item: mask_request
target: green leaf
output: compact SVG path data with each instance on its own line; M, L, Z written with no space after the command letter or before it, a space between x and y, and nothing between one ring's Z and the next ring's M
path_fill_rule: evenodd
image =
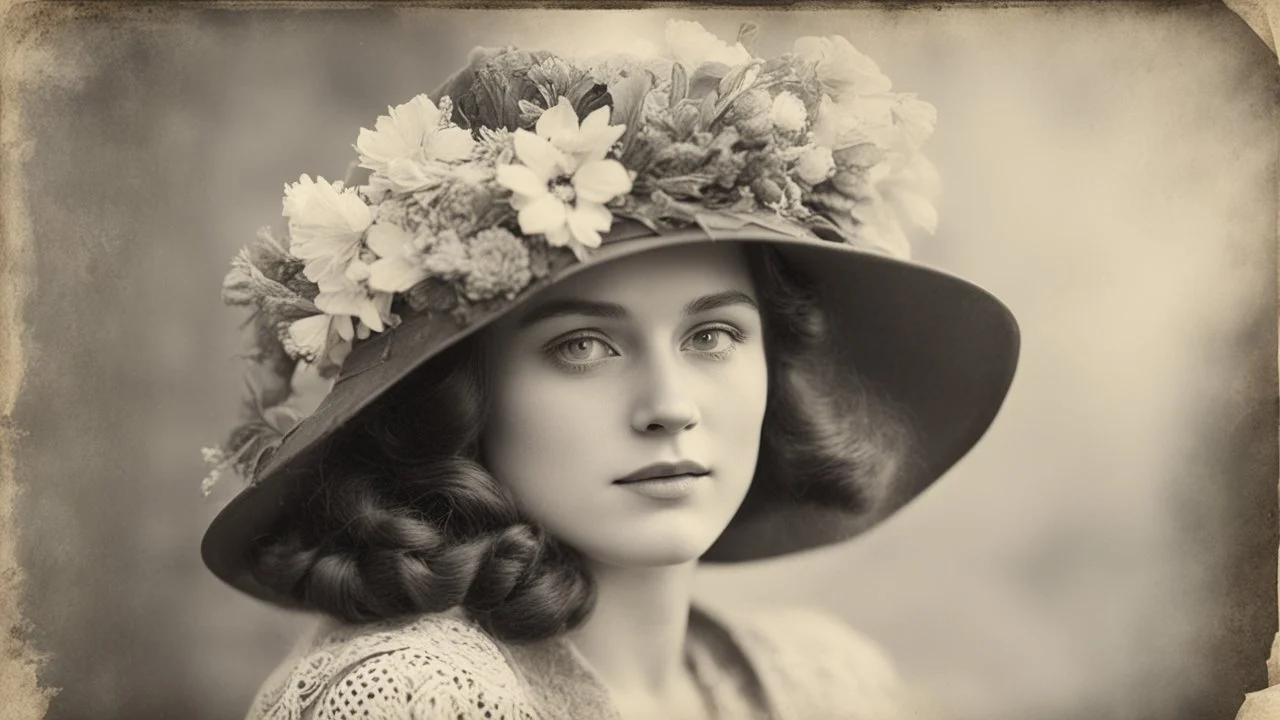
M745 22L740 27L738 32L737 41L746 49L749 54L754 55L754 49L759 33L759 27L756 23L750 22Z
M681 63L673 63L672 69L671 84L669 92L669 108L673 109L683 100L688 96L689 90L689 80L687 72Z
M714 92L703 97L699 111L699 116L698 123L700 127L707 128L718 115L717 110L717 96Z
M722 81L730 72L730 67L724 63L714 62L706 62L697 67L689 79L688 97L699 98L709 94L714 94Z
M610 119L612 125L626 125L626 130L620 139L621 144L621 152L624 156L630 148L641 129L643 122L643 108L645 99L655 84L655 78L651 73L643 72L624 78L607 90L612 99L613 103Z
M696 213L695 222L710 236L715 237L718 233L738 231L749 225L756 225L777 232L795 237L802 237L806 235L803 229L770 213L752 213L725 211L704 211Z
M661 190L677 197L696 198L702 198L702 188L713 180L711 176L695 174L660 178L653 183Z

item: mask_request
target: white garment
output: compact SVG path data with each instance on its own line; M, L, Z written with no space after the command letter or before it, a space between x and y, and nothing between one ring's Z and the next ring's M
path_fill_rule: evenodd
M248 714L248 720L352 720L356 718L435 720L579 720L606 720L619 717L606 689L568 642L560 638L522 646L499 643L464 616L452 613L358 625L324 621L267 680ZM770 610L730 617L695 609L690 616L688 654L695 677L718 718L885 720L928 717L911 710L913 704L881 649L834 617L810 609Z

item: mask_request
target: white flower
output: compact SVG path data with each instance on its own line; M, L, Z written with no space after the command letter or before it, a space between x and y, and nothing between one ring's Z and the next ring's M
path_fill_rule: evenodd
M311 363L330 364L340 366L350 352L354 340L367 338L373 332L381 332L388 325L394 325L399 319L390 313L393 294L385 292L371 292L366 285L369 275L368 267L361 260L354 260L343 274L324 277L319 284L319 293L313 302L322 313L299 319L289 324L281 338L290 354Z
M917 227L931 234L936 233L938 221L937 212L930 199L937 194L939 181L936 169L924 155L917 153L894 168L877 186L877 190L888 206L892 208L907 225Z
M413 236L398 226L385 223L377 223L367 233L367 244L380 258L369 266L369 285L372 290L392 293L406 291L427 277L428 273L416 248Z
M612 214L603 204L631 190L631 178L620 162L603 158L625 129L622 125L609 126L609 107L598 108L579 124L577 116L567 99L562 97L556 106L543 113L536 125L536 134L517 129L513 137L516 158L523 164L502 165L497 168L497 182L512 191L511 205L517 210L521 232L527 235L544 234L552 246L569 246L581 256L582 248L599 247L602 233L611 227Z
M326 362L341 365L351 350L351 342L355 335L351 317L316 314L290 323L284 336L286 350L292 355L311 363Z
M361 129L355 146L360 155L361 166L377 172L386 170L392 160L420 158L452 162L464 160L471 154L474 142L469 132L450 123L426 94L422 94L403 104L389 110L390 114L376 119L375 130Z
M794 42L793 51L804 60L816 63L816 72L821 83L839 100L854 94L873 94L889 92L892 83L880 70L877 64L870 58L854 48L845 37L839 35L826 37L801 37Z
M797 161L795 169L799 178L810 185L815 185L827 179L835 170L835 164L831 148L815 145L806 150Z
M785 132L797 132L803 129L807 121L807 115L803 101L795 95L787 91L781 91L773 100L770 116L775 127Z
M361 197L351 189L344 189L342 183L330 183L320 176L315 182L305 173L296 184L286 185L283 203L283 215L289 218L290 242L290 253L306 262L304 273L308 279L318 283L324 278L342 275L351 261L358 255L364 233L373 221L369 208Z
M918 150L932 134L937 121L937 110L932 104L918 99L913 95L901 95L897 104L893 111L893 118L901 130L901 138L905 149Z
M389 311L393 293L372 291L366 286L370 275L369 266L358 260L351 263L343 275L326 277L319 284L319 292L314 301L315 306L326 314L348 316L358 318L362 327L354 328L358 338L368 337L368 330L383 332L385 325L395 322ZM344 339L351 339L344 335Z
M694 69L706 62L718 62L732 67L748 62L752 57L740 42L730 46L708 31L698 22L691 21L669 20L665 29L665 38L667 46L678 61L690 69Z
M474 147L474 141L469 132L452 124L426 95L419 95L406 103L389 109L389 114L378 118L373 131L361 128L356 145L360 160L360 166L374 171L369 184L376 188L386 188L402 193L411 192L429 186L447 164L463 161L469 157Z
M826 95L822 97L812 126L813 142L822 146L838 149L865 142L872 142L883 148L891 147L902 133L895 127L893 113L898 101L893 94L865 96L850 96L839 102Z
M205 447L201 449L203 461L211 467L209 475L201 482L202 495L207 498L212 492L223 471L227 468L232 460L222 447Z

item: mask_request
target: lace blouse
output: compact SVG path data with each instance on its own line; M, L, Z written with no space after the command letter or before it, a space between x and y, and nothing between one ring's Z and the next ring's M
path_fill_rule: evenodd
M325 619L268 678L252 705L246 720L353 720L360 718L432 720L619 720L608 692L570 642L562 639L519 645L500 643L459 613L355 625ZM715 719L799 720L838 718L850 720L885 720L924 717L909 699L881 649L834 617L808 609L774 610L732 615L695 608L691 613L685 659Z

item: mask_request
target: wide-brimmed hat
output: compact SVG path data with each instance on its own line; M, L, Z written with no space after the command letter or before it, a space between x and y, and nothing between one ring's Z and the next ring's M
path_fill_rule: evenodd
M880 500L859 514L825 508L779 493L745 504L704 560L737 561L764 558L845 540L876 524L923 491L971 449L992 422L1010 386L1018 355L1018 326L1007 308L986 291L962 279L910 260L906 238L913 225L933 231L932 169L919 150L933 126L933 109L913 96L892 93L887 79L843 38L802 38L788 55L763 60L750 55L751 27L731 46L691 23L669 23L666 55L568 60L542 51L482 50L439 90L392 109L356 142L366 178L337 184L305 177L286 187L287 241L266 231L237 257L223 287L227 302L251 307L255 369L245 420L222 447L205 450L216 471L233 468L251 481L211 523L201 548L205 562L218 577L252 595L286 605L295 602L256 581L250 571L254 546L318 480L313 468L327 444L370 404L452 347L559 281L591 268L655 249L710 242L768 243L814 296L830 319L835 358L902 410L913 431L915 454ZM315 411L297 416L292 381L299 364L333 380Z

